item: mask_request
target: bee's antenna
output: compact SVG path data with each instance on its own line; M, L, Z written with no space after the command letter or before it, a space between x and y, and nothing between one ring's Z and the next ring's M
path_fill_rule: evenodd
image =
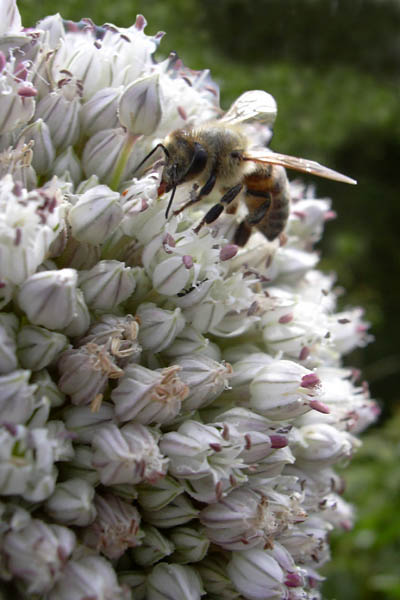
M135 170L138 170L158 149L158 148L162 148L167 158L169 158L169 153L166 147L161 143L159 143L151 150L139 164L136 168Z
M165 215L165 218L168 219L168 215L171 207L172 205L173 199L176 191L176 187L178 186L174 186L172 190L172 191L168 204Z

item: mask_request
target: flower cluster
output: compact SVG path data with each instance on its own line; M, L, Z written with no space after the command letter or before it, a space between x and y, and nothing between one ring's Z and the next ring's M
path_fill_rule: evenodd
M334 466L348 460L359 443L356 435L375 419L378 409L352 371L342 366L342 356L369 339L360 309L337 312L334 278L317 270L318 255L314 247L332 213L329 200L318 200L302 184L292 183L292 209L283 239L269 242L258 232L240 249L232 241L239 215L223 214L211 226L193 231L206 209L202 202L166 220L167 195L158 194L161 165L139 166L145 156L173 130L222 117L217 90L207 71L190 71L174 54L157 63L153 56L163 34L145 35L146 20L140 15L131 28L96 27L87 19L77 24L63 21L58 14L44 19L31 29L23 29L14 0L2 2L0 70L0 571L3 584L26 598L128 600L268 599L313 600L320 598L318 568L329 559L328 534L333 527L351 527L352 510L341 497L343 486ZM246 133L257 141L269 139L270 126L249 122ZM191 190L179 185L175 202L186 201Z

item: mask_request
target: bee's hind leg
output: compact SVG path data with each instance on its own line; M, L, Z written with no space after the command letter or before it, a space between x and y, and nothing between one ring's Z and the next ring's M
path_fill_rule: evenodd
M222 197L219 203L212 206L204 216L198 226L194 229L195 233L198 233L204 224L209 224L215 221L220 215L224 209L224 205L228 205L236 198L243 188L243 184L240 183L229 189L225 193Z

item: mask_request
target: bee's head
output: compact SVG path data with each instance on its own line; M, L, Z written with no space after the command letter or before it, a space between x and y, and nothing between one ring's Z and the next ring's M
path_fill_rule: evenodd
M207 152L201 144L195 141L195 137L190 130L181 129L173 132L166 138L164 144L159 144L142 160L136 169L139 169L144 163L158 148L162 149L165 155L164 167L162 173L161 182L158 191L159 196L164 193L172 190L171 196L166 213L167 216L172 203L176 188L179 185L194 178L202 172L206 166L208 158Z
M164 185L165 191L169 191L181 184L194 178L199 175L206 165L208 156L206 150L196 141L190 130L181 129L170 134L165 141L164 151L166 155L166 159L162 175L162 185Z

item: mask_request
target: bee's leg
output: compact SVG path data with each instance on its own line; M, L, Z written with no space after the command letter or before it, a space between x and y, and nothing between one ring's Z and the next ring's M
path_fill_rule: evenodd
M247 242L252 232L252 227L255 226L263 220L269 209L271 204L270 198L266 199L260 206L260 207L248 214L244 220L240 223L235 233L233 241L236 245L240 246L244 246Z
M271 205L271 199L267 198L258 208L251 211L246 217L246 222L252 226L256 225L262 221L266 215Z
M246 220L243 220L238 226L234 235L233 243L241 247L245 246L252 232L252 227L248 224Z
M174 211L174 215L180 214L183 211L188 207L200 201L202 198L210 193L214 187L217 177L217 168L213 168L208 179L204 185L197 194L191 194L190 200L178 209Z
M229 189L225 193L222 197L219 203L212 206L204 216L200 223L194 230L197 234L200 230L204 224L209 224L215 221L220 215L224 209L224 205L228 205L236 198L243 188L243 184L240 183Z

